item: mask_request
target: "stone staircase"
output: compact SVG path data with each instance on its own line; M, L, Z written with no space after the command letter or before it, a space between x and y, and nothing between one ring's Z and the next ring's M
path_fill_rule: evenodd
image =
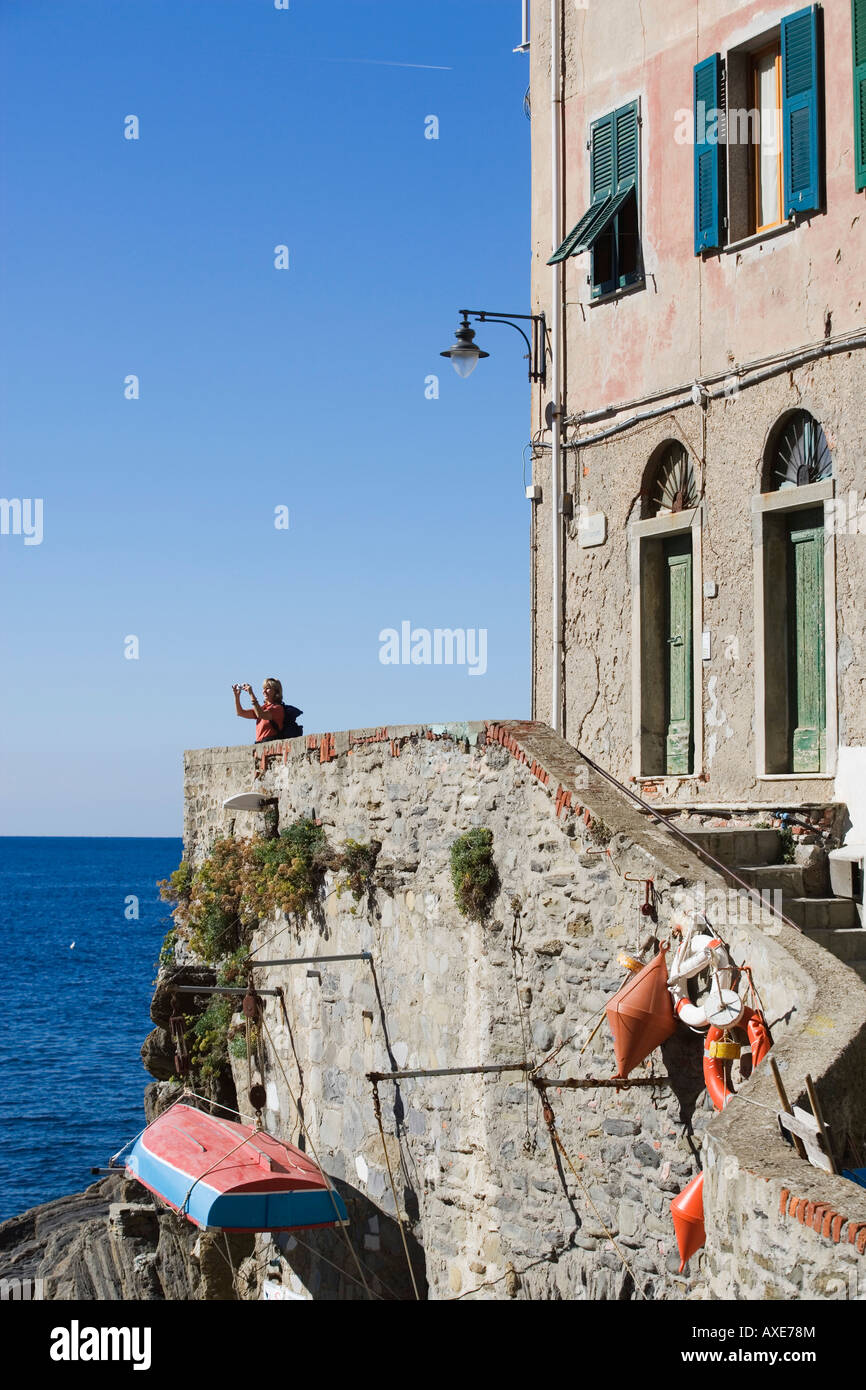
M812 865L782 863L782 845L779 831L772 829L729 829L689 831L691 838L703 849L732 870L758 892L769 892L771 902L776 902L772 895L776 890L782 893L781 908L787 917L800 926L805 935L828 950L852 969L866 982L866 929L861 924L854 899L820 895L826 890L826 874Z

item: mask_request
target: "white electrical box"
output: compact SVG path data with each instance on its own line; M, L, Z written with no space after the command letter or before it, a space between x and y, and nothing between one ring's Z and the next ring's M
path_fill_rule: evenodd
M831 891L837 897L854 898L858 912L862 926L864 919L864 870L866 870L866 844L845 846L829 852L829 860Z
M542 495L542 486L537 484L535 485L528 485L525 489L525 495L527 500L537 501L535 502L541 501Z

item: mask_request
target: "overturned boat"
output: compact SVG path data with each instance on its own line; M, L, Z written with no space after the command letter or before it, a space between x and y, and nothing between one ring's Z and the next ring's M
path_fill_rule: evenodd
M126 1172L164 1201L167 1205L199 1227L234 1232L256 1232L342 1224L348 1219L344 1202L318 1166L300 1149L254 1127L224 1120L179 1101L163 1113L137 1139L126 1160Z

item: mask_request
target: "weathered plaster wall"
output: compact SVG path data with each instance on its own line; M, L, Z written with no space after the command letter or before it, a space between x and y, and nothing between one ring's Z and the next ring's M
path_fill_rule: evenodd
M571 230L590 204L587 144L591 122L638 96L641 101L641 227L647 278L645 290L603 303L590 302L587 253L565 262L569 369L568 411L574 413L637 397L650 390L673 386L787 348L822 340L829 309L835 334L862 328L866 259L863 194L855 191L851 15L850 0L826 0L823 6L826 108L826 211L758 244L703 258L694 256L693 207L693 144L675 138L684 112L692 111L693 64L717 52L724 54L778 24L801 6L783 0L768 4L758 0L666 0L638 5L632 0L611 0L582 7L564 3L564 108L565 230ZM533 108L533 297L550 311L550 237L549 2L534 0L530 67Z
M739 365L866 327L862 297L866 273L863 195L854 192L850 9L849 0L830 0L824 7L827 211L762 242L702 258L693 256L693 148L675 141L676 113L691 109L693 63L778 24L791 5L691 1L643 5L616 0L604 6L564 7L565 230L572 228L588 204L588 128L594 118L637 96L641 96L642 234L647 274L646 287L603 302L589 303L588 254L564 263L564 415L611 407L715 373L734 373ZM831 447L836 498L853 494L855 510L866 498L861 401L866 390L866 353L860 348L806 363L754 385L745 380L729 397L642 422L603 442L580 448L580 441L635 413L614 410L607 420L567 430L563 487L574 496L574 511L605 512L608 540L594 549L580 547L575 523L564 523L564 734L625 780L636 773L632 731L641 718L633 693L632 624L634 601L628 526L640 516L639 499L655 449L670 439L688 447L703 496L703 577L720 585L717 599L695 595L698 624L711 633L712 657L699 665L694 704L704 752L693 778L657 788L663 801L799 803L833 798L833 764L824 779L760 780L755 718L757 678L752 501L763 489L761 470L772 427L791 409L806 408L821 422ZM837 728L830 730L844 749L866 742L866 568L858 518L825 552L835 578ZM533 303L551 316L550 220L549 6L539 0L533 6L531 73L533 104ZM551 680L551 498L549 453L538 450L532 475L545 494L535 507L535 667L536 717L549 717ZM544 398L538 390L533 399L533 430L542 430Z
M606 1022L589 1041L606 1000L625 979L616 952L637 949L648 925L638 914L640 889L621 875L655 876L663 933L675 883L721 883L542 725L472 725L391 729L319 736L269 748L264 774L249 748L211 749L186 754L185 854L198 862L216 836L260 829L257 816L222 811L223 798L255 785L278 798L282 823L315 811L335 846L346 838L381 841L379 889L371 912L327 884L322 916L299 925L268 923L253 940L260 958L370 950L374 963L262 970L259 985L286 990L290 1029L269 1001L265 1015L279 1060L269 1051L265 1073L268 1125L288 1137L299 1133L287 1088L301 1093L306 1123L326 1168L344 1185L355 1243L368 1268L404 1297L407 1291L392 1200L365 1072L523 1060L543 1061L546 1076L611 1076L615 1065ZM736 1266L720 1242L679 1275L668 1203L698 1168L700 1143L717 1123L702 1091L699 1038L683 1030L666 1044L652 1066L672 1078L674 1090L549 1091L560 1133L580 1180L555 1156L535 1091L517 1074L408 1080L379 1087L400 1203L411 1217L413 1246L431 1298L448 1299L481 1287L478 1297L615 1297L634 1294L624 1256L642 1294L655 1297L707 1296L709 1279L730 1280ZM737 926L725 932L739 960L749 957L779 1039L777 1056L795 1094L806 1061L818 1081L841 1039L862 1060L859 1028L837 1003L843 993L862 1019L866 992L846 969L789 928ZM448 865L451 842L474 825L490 826L502 885L487 925L468 923L455 909ZM338 1237L305 1234L301 1245L288 1238L275 1269L296 1291L322 1297L362 1297L360 1288L309 1252L320 1251L351 1276L355 1271ZM837 1266L837 1247L813 1233L801 1256L804 1290ZM808 1195L817 1176L770 1134L762 1137L763 1155L778 1155L791 1188ZM758 1109L736 1101L734 1134L751 1134ZM843 1103L840 1119L866 1128L859 1099ZM780 1187L766 1182L766 1214L778 1207ZM817 1008L823 1020L804 1051L804 1027L814 1026ZM237 1067L238 1094L246 1090L246 1067ZM262 1268L274 1250L260 1250Z
M761 474L769 429L790 408L806 408L821 421L832 451L836 497L866 497L866 475L860 414L851 405L866 388L866 353L828 359L711 405L706 415L706 488L701 529L703 580L718 584L718 596L707 599L696 582L694 599L701 627L711 634L711 659L700 663L700 678L695 687L695 715L703 720L703 760L694 779L659 788L665 799L776 803L830 800L834 793L834 778L758 779L755 735L757 667L754 576L762 552L753 548L753 500L761 491ZM566 735L625 781L636 772L632 746L632 623L635 600L628 526L640 518L639 492L650 458L667 439L680 440L701 454L702 411L696 408L663 418L601 444L566 455L566 484L578 503L608 516L608 541L600 547L585 550L578 543L576 523L567 526L564 552L565 610ZM866 645L866 535L845 530L825 547L825 561L835 573L836 669L839 743L859 747L866 741ZM548 691L549 648L539 647L540 691Z

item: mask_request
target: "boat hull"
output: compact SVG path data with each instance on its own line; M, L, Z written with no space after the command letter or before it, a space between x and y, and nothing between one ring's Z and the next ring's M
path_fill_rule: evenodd
M215 1120L185 1106L175 1106L138 1138L126 1161L126 1172L199 1228L240 1232L284 1230L338 1224L348 1220L345 1203L307 1156L291 1146L248 1127Z

